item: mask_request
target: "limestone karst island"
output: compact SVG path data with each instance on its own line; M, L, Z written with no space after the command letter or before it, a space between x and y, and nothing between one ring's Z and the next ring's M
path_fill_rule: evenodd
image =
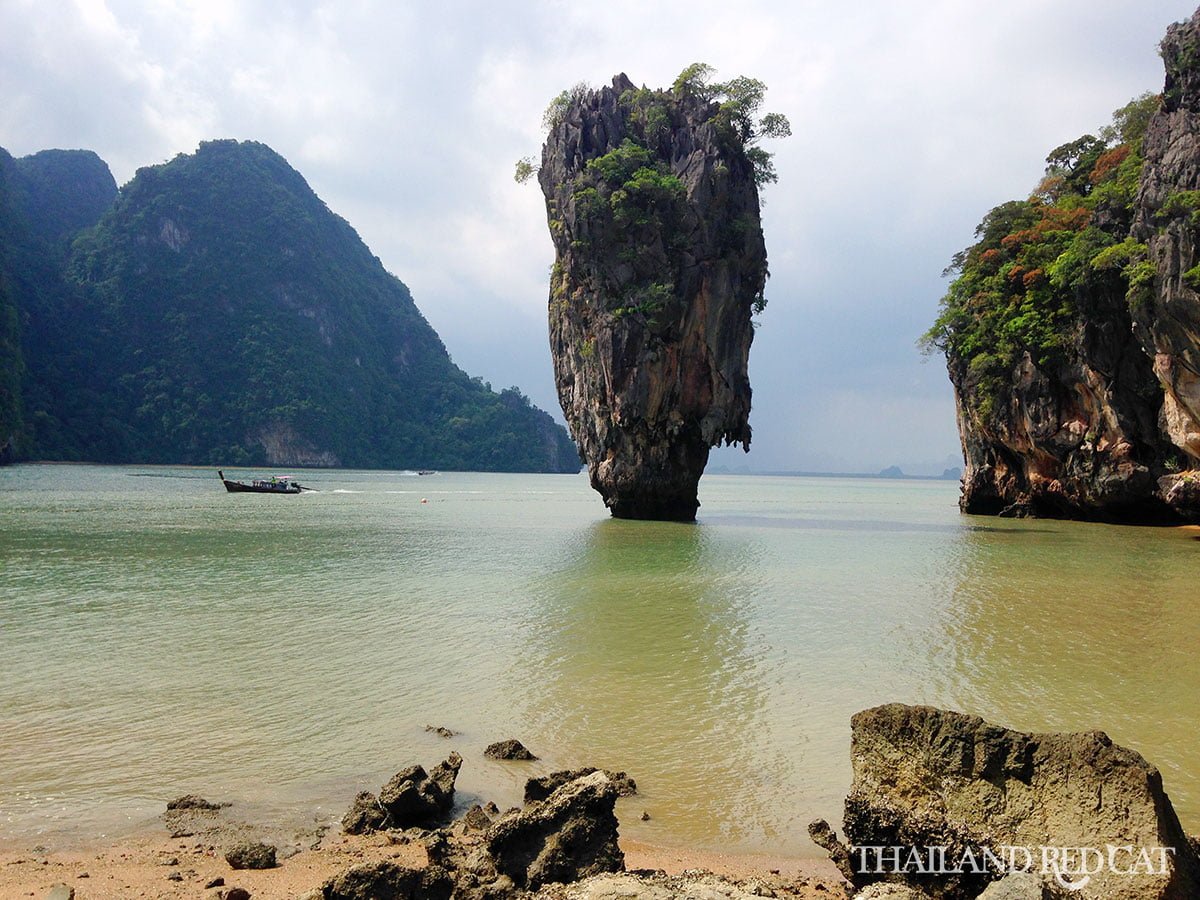
M1181 0L1139 4L722 4L701 0L640 4L160 3L0 3L0 842L0 900L751 900L1200 900L1200 12Z
M788 133L787 120L777 114L755 118L765 87L753 78L713 85L708 67L699 63L681 74L670 91L638 88L623 74L598 91L580 88L562 95L547 112L549 131L538 172L555 252L549 303L551 351L560 402L595 487L615 517L692 521L698 508L697 487L712 446L750 443L748 358L753 334L752 315L763 310L767 265L757 187L774 177L768 153L752 145L762 132L777 136Z
M1161 46L1167 77L1161 94L1145 94L1117 111L1112 123L1052 150L1044 178L1027 200L1005 202L991 211L977 229L978 242L953 258L956 277L927 340L945 353L954 386L965 462L961 506L968 513L1061 516L1129 522L1200 522L1200 480L1192 472L1200 456L1200 261L1196 248L1200 225L1200 81L1196 64L1200 27L1194 19L1171 28Z

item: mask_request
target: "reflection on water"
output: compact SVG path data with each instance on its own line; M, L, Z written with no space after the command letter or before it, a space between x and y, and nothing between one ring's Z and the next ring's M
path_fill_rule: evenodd
M629 770L642 786L641 807L652 811L654 827L639 830L648 836L664 831L702 841L772 837L778 789L800 759L801 747L782 748L762 739L767 726L761 661L765 648L749 626L757 560L751 541L726 539L709 529L681 524L604 520L588 528L560 571L540 584L527 618L528 635L519 662L538 673L527 693L535 726L552 746L567 749L582 762Z
M813 854L803 828L815 815L838 821L849 781L849 718L857 710L883 702L921 702L963 709L1017 729L1103 729L1159 766L1186 828L1200 828L1200 667L1193 653L1200 640L1195 580L1197 546L1189 531L960 517L951 483L789 478L705 477L698 525L610 521L582 477L325 472L306 476L322 493L285 497L225 494L214 474L182 469L23 466L0 471L0 840L28 847L55 831L88 836L147 822L171 796L194 791L248 805L337 818L357 790L376 787L400 767L463 752L462 798L517 802L525 777L570 765L627 769L643 793L620 806L623 831L652 841ZM487 742L517 736L543 758L535 763L498 763L481 757ZM424 731L426 723L461 732L450 742Z
M965 531L956 543L958 551L947 579L953 594L930 635L951 651L934 673L942 702L1032 730L1104 730L1116 741L1139 750L1164 773L1165 784L1183 821L1200 821L1200 774L1195 743L1200 676L1194 648L1200 644L1200 618L1195 601L1195 551L1179 530L1110 527L1070 523L1031 538L1025 523L1013 523L1009 529L985 535Z

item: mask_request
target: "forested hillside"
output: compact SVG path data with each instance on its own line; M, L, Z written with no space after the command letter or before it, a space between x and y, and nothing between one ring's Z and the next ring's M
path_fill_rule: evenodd
M24 180L24 230L39 262L15 289L24 362L20 455L25 458L157 463L319 465L390 468L419 467L516 471L577 471L579 458L565 431L514 388L498 393L458 369L400 281L385 270L346 221L333 214L283 158L261 143L214 140L161 166L143 168L91 216L97 196L86 178L68 179L48 160Z

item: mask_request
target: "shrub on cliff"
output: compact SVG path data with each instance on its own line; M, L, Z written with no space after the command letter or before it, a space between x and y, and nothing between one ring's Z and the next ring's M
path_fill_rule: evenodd
M921 341L926 351L940 350L968 370L974 390L974 407L986 421L1014 368L1025 353L1042 369L1052 369L1065 362L1089 299L1101 292L1117 292L1136 304L1146 284L1146 246L1129 238L1142 160L1141 145L1147 122L1159 103L1159 96L1146 93L1115 112L1113 122L1096 136L1089 133L1050 152L1044 177L1030 197L1005 203L991 210L976 229L977 243L956 254L946 272L957 274L941 302L940 315Z

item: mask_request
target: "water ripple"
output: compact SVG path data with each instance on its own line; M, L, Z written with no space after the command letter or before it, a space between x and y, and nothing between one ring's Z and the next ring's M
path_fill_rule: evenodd
M246 803L318 805L333 811L409 762L434 763L453 747L467 755L461 794L515 803L525 773L584 763L626 769L637 778L651 825L624 815L622 829L637 836L733 848L807 852L804 822L817 815L836 820L849 782L848 717L862 707L897 699L959 707L1018 728L1104 728L1158 764L1187 827L1200 823L1200 752L1190 740L1200 722L1196 705L1175 702L1200 687L1193 649L1200 637L1194 594L1194 545L1185 534L1164 530L982 520L957 515L953 485L780 478L704 478L700 525L609 521L581 477L444 474L418 484L410 473L313 472L305 477L322 491L292 499L226 495L209 471L25 466L0 471L0 784L0 819L6 835L29 836L53 829L105 830L143 821L173 795L195 790ZM483 745L515 734L544 757L521 771L481 759ZM452 743L424 732L427 723L462 732Z

